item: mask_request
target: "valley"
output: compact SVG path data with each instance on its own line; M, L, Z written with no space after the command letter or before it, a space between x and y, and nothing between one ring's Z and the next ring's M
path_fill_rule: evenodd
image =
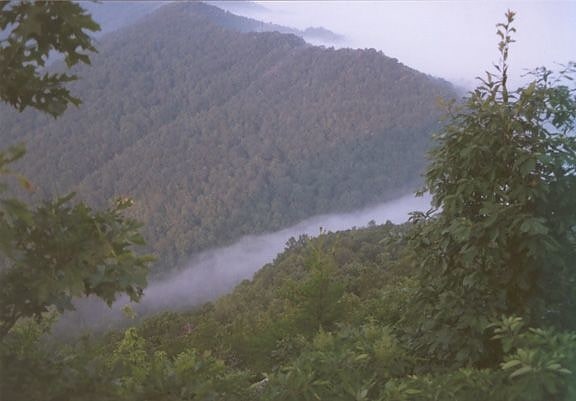
M516 84L516 41L523 42L517 13L507 9L496 26L496 62L466 95L449 82L413 68L377 49L345 47L368 28L372 37L380 35L409 57L431 55L447 71L478 51L472 43L443 58L450 41L434 40L447 32L461 40L484 16L479 2L448 3L462 20L445 27L445 2L127 2L101 3L26 1L0 2L0 401L576 401L576 135L576 62L567 62L555 70L533 69L525 86ZM532 27L542 38L554 31L557 37L531 52L563 51L571 4L550 2L520 5L538 18L555 17ZM231 13L268 16L262 21ZM376 18L381 28L361 24ZM296 28L271 22L294 21ZM336 25L329 21L344 10ZM334 26L355 28L341 33Z
M6 109L0 114L3 124L1 147L25 141L28 154L18 167L34 184L37 199L75 191L79 198L101 207L125 195L134 199L130 214L144 224L148 250L158 256L153 272L157 277L184 266L193 254L212 247L229 244L241 236L277 230L314 215L349 211L411 193L418 187L432 133L439 128L439 101L457 96L451 84L415 71L374 50L335 49L311 46L294 35L271 32L249 32L258 24L202 3L168 4L124 29L104 37L92 65L74 71L83 78L70 87L84 103L56 120L32 111L17 115Z

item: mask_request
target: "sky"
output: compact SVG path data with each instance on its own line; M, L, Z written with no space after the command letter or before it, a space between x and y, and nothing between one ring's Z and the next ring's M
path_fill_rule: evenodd
M345 47L362 48L375 48L413 68L467 87L474 85L476 76L484 75L485 70L492 70L492 64L498 61L496 23L504 21L504 14L509 8L517 13L515 25L518 32L511 53L511 74L514 84L520 83L525 72L540 66L556 69L557 64L576 60L576 0L548 0L544 1L526 0L509 1L489 0L460 0L438 1L425 0L375 1L294 1L256 1L268 9L266 13L253 13L247 16L301 29L311 26L321 26L346 36Z

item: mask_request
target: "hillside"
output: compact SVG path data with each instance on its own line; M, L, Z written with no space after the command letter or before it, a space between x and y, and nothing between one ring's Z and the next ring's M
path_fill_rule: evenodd
M163 1L152 1L154 0L136 2L130 1L116 0L118 1L94 2L81 2L82 7L88 11L94 20L100 24L101 30L97 33L97 37L104 35L130 25L146 15L151 13L156 9L163 5Z
M33 206L19 200L6 182L15 178L28 191L30 182L9 168L22 153L17 147L0 153L0 366L0 399L14 401L320 401L576 401L576 230L576 104L575 69L553 72L543 68L533 73L533 82L512 91L508 85L510 47L515 41L515 13L509 10L497 27L499 60L485 80L452 109L436 137L423 178L423 191L431 196L428 212L411 212L409 221L401 225L368 223L366 228L333 233L321 228L319 237L291 237L280 254L273 235L251 236L239 242L252 255L264 250L277 257L227 295L199 307L190 303L197 294L189 280L208 288L243 268L239 252L227 252L227 267L210 276L182 278L201 269L174 272L168 281L154 278L146 290L160 314L148 317L145 310L122 306L125 328L70 338L81 327L73 323L59 331L54 325L78 298L98 298L110 306L141 299L149 257L134 254L132 247L142 243L138 222L121 214L130 201L121 198L112 209L95 210L85 204L70 205L70 196ZM163 200L162 208L147 216L168 215L182 194L164 183L173 181L192 194L183 177L198 178L197 168L203 166L212 184L245 185L250 197L253 189L236 150L253 151L257 161L251 168L279 170L299 157L321 159L325 149L346 161L348 145L370 140L356 126L343 133L336 128L321 142L314 129L298 136L300 115L307 116L299 104L324 111L338 106L332 98L310 103L341 70L346 72L339 83L358 83L338 52L328 52L330 64L304 63L308 70L283 70L283 65L311 50L323 62L326 53L285 35L232 35L206 19L205 7L183 3L165 9L146 20L174 36L156 42L158 54L173 55L180 49L181 60L190 61L193 42L200 70L174 67L159 56L152 65L135 49L128 57L138 87L117 87L117 92L140 93L139 87L166 89L161 95L175 95L174 87L195 90L183 109L175 99L168 108L137 102L159 98L151 92L126 104L106 86L121 83L110 69L89 87L77 86L88 98L88 114L116 107L119 123L134 104L148 113L159 130L140 129L69 134L77 121L27 120L33 158L22 165L35 170L52 190L68 184L95 202L105 202L101 194L127 189L123 174L157 181L130 183L144 205L152 195ZM74 102L65 91L51 92L64 77L38 79L36 68L49 54L37 32L58 32L47 42L69 41L60 52L69 61L87 42L76 28L95 26L75 3L12 3L6 13L0 5L0 22L13 20L16 27L1 47L6 79L0 87L0 100L17 107L35 107L58 115L59 100ZM234 109L259 100L258 93L268 97L255 105L254 115L265 119L281 111L280 139L252 114L234 114ZM412 125L399 112L386 115L404 129L385 125L387 142L403 144ZM378 77L399 70L399 77L383 88L394 88L407 75L409 87L422 76L387 59ZM267 82L270 60L307 98L291 99L291 86ZM253 59L227 65L225 53L210 53L212 40ZM310 169L296 179L321 178L320 185L347 169L334 162L335 172ZM300 80L320 65L331 74L306 81L319 92L307 92ZM252 131L226 129L218 123L238 124L238 116L252 117ZM181 35L192 20L194 27L207 23L198 42ZM61 178L55 169L74 159L85 164ZM319 216L307 222L330 221L323 227L342 227L341 216ZM104 129L116 123L96 114L85 122ZM127 45L117 41L102 55L111 67L116 45L126 51ZM37 148L38 124L44 124L45 148ZM242 229L251 229L252 207L240 205L249 214ZM144 35L145 21L124 34ZM409 105L411 97L398 89L399 105ZM182 209L170 225L186 221L188 211ZM347 100L347 92L335 83L330 90ZM385 173L395 176L405 171L391 165ZM408 196L401 199L402 208L415 209ZM301 229L280 231L282 238L301 233ZM424 145L426 136L409 136L409 140ZM197 260L211 263L211 250ZM221 211L237 210L231 200ZM189 69L198 87L186 80ZM194 162L179 155L181 147ZM6 141L18 131L6 130ZM357 220L366 211L350 213ZM361 59L367 52L351 53ZM244 80L232 79L242 71ZM169 120L161 112L174 112ZM187 120L184 111L195 110Z
M247 1L212 1L207 3L229 12L224 14L222 12L211 7L204 7L198 10L208 16L213 17L212 20L221 26L243 32L276 32L296 35L313 44L324 44L335 45L345 40L343 36L321 27L308 27L302 30L267 22L260 21L252 18L236 15L246 12L250 14L262 15L264 19L267 9L255 3Z
M394 324L401 318L402 302L408 299L415 284L413 263L401 240L410 226L388 224L325 234L312 239L306 236L291 239L282 253L256 273L253 279L244 281L231 293L192 311L183 313L166 312L145 320L138 325L139 332L158 349L174 355L191 346L201 350L210 350L214 355L232 365L257 372L269 372L288 362L298 355L306 341L320 330L335 332L343 324L359 326L368 321L380 324ZM187 325L195 329L182 336L182 330Z
M246 0L237 1L215 0L209 0L211 1L206 1L206 3L236 14L241 14L244 12L265 12L269 10L261 4L252 1Z
M352 209L389 198L414 187L420 173L431 132L438 128L437 98L454 96L451 85L413 70L375 50L337 50L311 46L296 36L277 33L238 32L230 29L231 14L198 2L165 6L131 26L103 38L91 67L76 69L81 78L71 89L84 103L57 120L32 112L19 114L3 109L0 114L3 125L0 147L25 140L29 153L19 167L36 185L38 198L74 190L94 204L102 204L118 196L131 196L137 202L131 213L144 223L151 250L160 256L157 271L183 265L194 252L231 241L242 235L276 229L314 214Z

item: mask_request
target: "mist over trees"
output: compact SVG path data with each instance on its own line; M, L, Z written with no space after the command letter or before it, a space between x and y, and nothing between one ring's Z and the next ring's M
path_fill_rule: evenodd
M450 84L410 69L374 50L337 50L311 46L296 36L273 33L238 32L228 29L247 22L209 5L189 3L168 5L134 25L103 40L91 66L73 71L84 78L70 87L83 101L82 109L72 110L57 120L31 113L3 113L2 145L26 141L30 158L19 167L48 195L73 190L93 204L101 205L119 196L130 196L136 201L130 215L145 223L145 237L159 260L155 272L184 266L193 253L213 246L226 244L244 235L278 229L316 214L350 210L401 195L417 186L432 131L438 128L438 99L456 96Z
M141 243L136 223L119 213L131 200L120 198L115 208L98 214L83 204L70 206L70 196L35 208L9 194L0 201L0 280L0 324L0 396L10 400L215 400L310 401L314 400L439 401L570 401L576 399L576 337L574 316L576 273L573 263L576 246L576 137L576 88L572 85L576 66L570 63L557 75L545 69L535 70L533 83L513 91L507 87L510 48L515 34L513 11L498 26L500 61L463 103L450 106L447 123L438 133L426 172L424 190L433 196L433 210L414 213L410 222L399 226L391 224L290 239L283 253L227 296L189 312L160 314L122 331L66 342L47 335L64 299L93 292L107 300L121 290L139 296L142 287L133 273L148 262L131 251L132 245ZM31 184L12 171L12 164L23 152L14 147L0 154L1 178L16 178L27 189ZM35 307L36 298L52 301L13 321L3 312ZM24 3L23 15L46 16L48 3ZM56 16L84 13L76 4L60 9ZM29 97L20 104L49 112L41 101L36 107ZM56 91L56 101L72 102L68 92ZM287 49L295 50L294 38L283 37ZM27 291L10 291L17 282ZM6 66L5 53L0 53L1 68ZM12 303L11 293L22 297ZM67 32L65 23L57 32ZM263 36L272 42L278 36Z

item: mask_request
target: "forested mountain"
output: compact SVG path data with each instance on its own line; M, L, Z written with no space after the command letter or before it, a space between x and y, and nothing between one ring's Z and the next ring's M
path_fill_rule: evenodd
M550 329L529 329L521 319L503 318L489 330L497 334L490 340L509 363L464 367L442 364L412 346L414 304L420 285L416 257L406 245L412 226L387 224L335 233L324 233L313 239L302 237L289 241L284 252L258 272L251 281L245 281L230 294L194 310L176 313L168 311L135 323L132 328L110 332L103 336L88 337L64 347L57 337L42 346L24 348L26 357L17 358L14 369L26 369L27 387L18 382L5 384L5 391L17 400L24 400L37 389L47 390L54 400L74 393L79 400L150 399L185 400L188 393L222 400L271 401L354 400L394 400L417 401L452 400L477 401L553 400L572 401L576 390L573 372L562 367L573 367L576 355L575 336ZM518 369L542 363L552 364L545 375L539 372L510 377ZM40 374L46 360L51 362L50 387ZM526 361L526 354L538 356ZM46 348L60 351L50 353ZM553 382L554 387L543 384Z
M411 188L419 176L431 133L436 129L439 113L436 100L454 95L451 85L413 70L375 50L331 49L311 46L296 36L271 32L240 32L245 21L214 7L198 3L182 3L165 6L135 24L103 38L91 67L76 68L81 79L72 86L72 92L84 101L82 106L55 120L33 112L17 114L2 109L1 148L25 140L29 152L19 167L36 185L39 197L75 190L92 203L101 204L122 195L135 198L134 216L145 224L147 240L163 268L182 265L193 252L226 242L245 234L275 229L314 214L350 209L386 199Z
M147 1L128 1L118 1L94 2L80 2L81 6L89 12L94 20L100 25L101 29L96 35L99 36L106 34L130 25L146 15L149 14L164 4L164 2L151 0Z
M431 152L422 187L431 194L431 210L412 213L408 224L385 225L290 239L283 253L230 294L194 310L165 313L137 321L133 308L123 308L133 327L100 335L86 334L74 342L51 331L61 312L72 309L75 297L94 296L110 305L123 293L135 302L142 298L150 258L136 254L132 247L143 243L138 222L123 215L132 202L123 198L101 211L84 203L72 204L69 196L30 206L12 188L14 178L28 191L31 184L12 167L23 155L22 146L0 150L0 399L14 401L134 401L138 400L189 401L352 401L572 401L576 399L576 268L576 162L574 62L558 73L543 68L533 72L534 81L516 90L508 90L509 53L514 39L514 12L508 11L504 22L497 24L499 62L474 91L452 108ZM138 210L186 222L187 210L173 209L198 186L209 192L221 212L232 211L242 196L266 193L248 185L264 170L262 185L280 191L275 173L306 162L304 173L287 176L287 186L327 179L337 189L320 195L336 196L343 190L335 178L309 160L325 157L368 157L368 150L349 146L370 140L370 128L342 110L381 110L379 104L347 95L359 87L368 93L347 63L358 67L357 58L374 87L379 83L370 72L398 77L378 88L396 95L382 132L389 150L416 149L427 141L410 130L426 127L425 121L407 118L397 108L410 105L428 110L396 87L403 83L426 99L439 87L421 83L422 76L375 53L326 51L308 46L291 36L231 33L214 26L209 20L188 15L188 4L162 10L170 26L152 25L173 36L149 44L157 56L152 63L134 49L129 55L135 86L124 85L125 95L142 94L124 101L107 86L121 84L117 70L101 71L77 89L86 96L87 121L27 119L32 157L23 164L53 191L74 187L95 201L132 190L144 206L159 198L163 208ZM52 49L65 58L69 67L90 61L91 39L77 29L97 29L78 4L41 2L0 3L0 25L15 25L8 40L0 41L0 100L17 110L31 108L57 116L76 101L62 85L74 79L67 76L41 76L41 68ZM112 57L129 48L125 42L109 42L99 63L116 67ZM307 107L336 115L334 128L324 120L312 124ZM178 52L184 62L197 61L199 69L174 66L161 57ZM214 40L240 58L239 65L210 50ZM142 24L125 33L124 40L150 39ZM329 207L327 198L317 197L296 206ZM205 23L198 42L180 34ZM83 165L61 177L57 168L72 167L70 158ZM352 174L353 168L332 163L335 174ZM260 223L247 213L242 230ZM7 143L22 134L13 129L4 131ZM327 95L326 86L346 102L342 105ZM165 281L164 295L175 291L171 281ZM245 107L245 120L238 119L235 109ZM392 190L394 182L388 179L380 191ZM110 121L98 113L118 111ZM149 113L140 126L136 114ZM330 81L336 74L344 87ZM400 170L389 165L389 176ZM39 30L49 39L37 40ZM173 102L163 107L164 95ZM195 170L204 165L205 177ZM364 57L385 60L370 63Z
M242 1L238 2L230 1L217 1L208 3L230 12L223 14L222 12L211 7L202 7L199 11L212 18L212 20L222 26L244 32L275 32L293 34L300 37L309 42L314 43L319 42L323 44L336 44L342 41L344 37L329 30L322 27L311 27L301 30L272 23L257 20L232 14L236 12L254 12L261 13L267 10L254 3Z
M209 0L211 1L206 1L206 3L231 12L240 14L244 12L265 12L269 10L261 4L256 3L252 1L246 0L237 1L221 0Z
M206 1L205 3L215 7L203 7L197 10L210 18L219 25L244 32L276 32L292 34L299 36L311 43L336 44L342 41L344 37L322 27L309 27L303 30L257 20L233 14L252 13L265 13L268 9L251 1ZM147 1L143 2L123 1L111 1L98 3L84 3L84 7L100 25L101 30L96 33L97 38L104 35L135 23L143 17L151 13L166 3L161 1ZM228 12L222 14L222 10Z

